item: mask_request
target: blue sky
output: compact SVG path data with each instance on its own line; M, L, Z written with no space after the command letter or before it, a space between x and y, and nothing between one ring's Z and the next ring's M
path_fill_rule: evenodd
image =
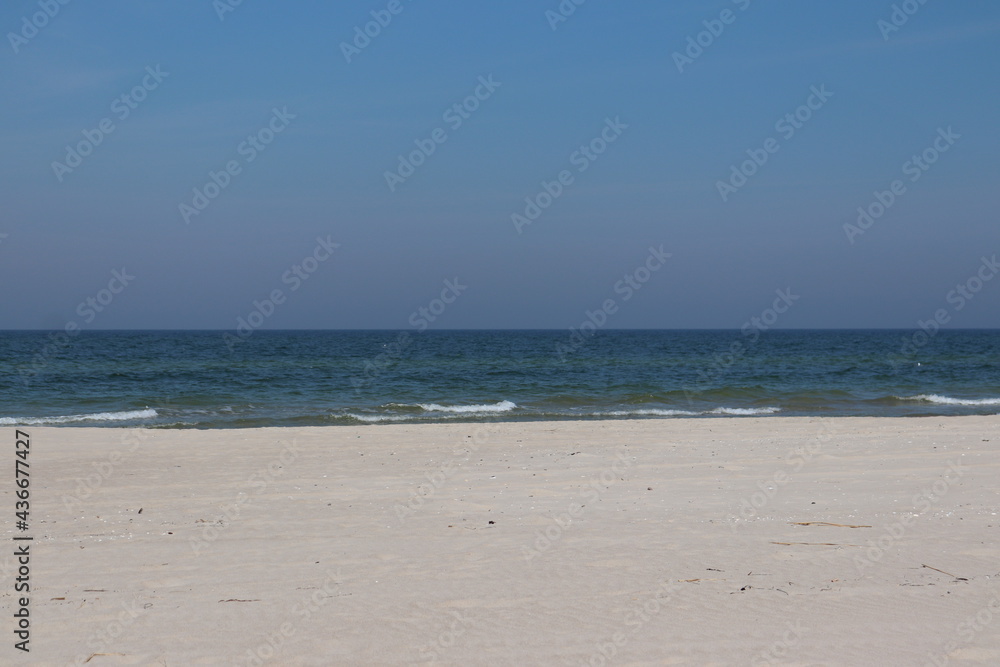
M914 327L944 308L953 327L1000 327L1000 282L981 266L1000 250L998 229L1000 5L988 1L908 3L912 16L881 2L585 2L557 23L558 0L491 2L401 0L392 15L387 1L269 3L247 0L220 16L221 2L45 2L53 16L32 20L42 9L38 2L8 1L0 12L0 84L4 97L0 127L0 328L60 328L75 320L85 329L174 328L230 329L259 308L265 328L410 328L410 315L438 299L448 279L466 286L433 322L433 328L570 328L611 298L617 307L606 325L615 328L735 328L770 307L779 289L799 296L777 327ZM671 256L626 303L614 286L661 246ZM565 170L572 179L534 221L518 228L513 219ZM903 192L860 234L845 230L898 179ZM230 162L237 168L203 211L185 216L197 195ZM391 190L386 178L419 143L435 150ZM768 159L723 199L718 184L762 151ZM390 20L346 59L343 46L375 18ZM806 118L789 137L775 123L795 112ZM960 307L947 296L960 285L980 289ZM690 39L705 45L679 71L676 54L689 49ZM926 150L937 160L916 172L903 165ZM89 322L79 308L88 298L105 302ZM287 272L320 255L297 285ZM68 171L67 147L90 152ZM581 160L579 149L593 141L604 152ZM269 141L260 151L244 143L252 134ZM340 246L316 256L319 237ZM111 272L124 269L132 278L124 288ZM283 299L271 309L264 303L277 289ZM464 117L445 113L464 102Z

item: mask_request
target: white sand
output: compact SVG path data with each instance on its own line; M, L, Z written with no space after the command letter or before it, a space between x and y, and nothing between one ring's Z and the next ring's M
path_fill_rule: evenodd
M773 417L190 431L32 427L31 653L13 650L13 548L4 548L2 601L8 629L0 657L3 664L173 665L360 665L430 663L462 665L703 664L997 665L1000 653L1000 417L823 420ZM14 545L12 461L3 488L5 544ZM802 526L791 522L827 522L868 527ZM13 459L14 428L5 433Z

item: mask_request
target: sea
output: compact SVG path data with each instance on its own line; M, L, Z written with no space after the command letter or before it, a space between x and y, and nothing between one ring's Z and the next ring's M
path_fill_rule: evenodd
M880 416L909 417L1000 414L1000 330L750 330L372 331L252 331L241 336L215 331L94 331L86 332L0 331L0 426L36 425L171 428L230 428L508 420L725 419L791 416Z

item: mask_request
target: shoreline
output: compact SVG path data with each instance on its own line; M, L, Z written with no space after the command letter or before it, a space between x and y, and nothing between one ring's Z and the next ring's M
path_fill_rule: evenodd
M41 424L9 423L0 424L0 429L23 429L92 430L207 431L252 431L264 429L304 429L435 426L475 426L481 424L548 424L661 423L714 421L789 420L867 420L956 419L1000 417L1000 412L983 414L913 414L897 416L869 415L779 415L759 415L707 414L676 416L633 416L611 417L604 416L556 418L550 417L475 417L418 421L392 420L300 425L267 425L255 426L233 425L208 426L192 425L95 425L83 421L63 424L45 423Z
M1000 478L1000 415L960 417L768 417L453 423L191 429L21 426L31 436L32 664L190 664L640 664L685 663L988 664L1000 661L1000 511L995 479ZM13 485L7 480L2 497L13 508ZM11 583L0 597L12 611ZM12 445L17 427L0 428ZM8 540L17 534L10 520L3 526ZM0 560L9 572L13 555Z

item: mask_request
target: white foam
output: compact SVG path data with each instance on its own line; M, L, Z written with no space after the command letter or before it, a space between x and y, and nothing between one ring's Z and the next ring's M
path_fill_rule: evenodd
M680 416L723 415L746 416L772 414L779 412L780 408L775 407L755 408L734 408L720 407L712 410L700 412L668 409L657 409L653 408L647 409L621 410L592 413L596 416L663 416L667 417Z
M937 404L952 405L976 406L995 405L1000 405L1000 398L964 399L955 398L933 394L922 394L909 397L903 397L902 400L924 401Z
M352 418L365 423L372 423L452 419L478 415L505 413L517 408L516 404L506 400L495 404L463 405L418 404L426 413L422 415L408 414L363 414L351 412L345 413L339 416ZM733 408L721 407L705 411L694 411L658 408L642 408L591 412L580 415L587 417L636 417L640 416L663 417L690 417L706 415L720 415L743 416L766 415L781 412L779 407L748 408ZM407 405L396 404L400 407L414 407Z
M751 408L733 408L721 407L712 410L707 414L717 414L732 415L747 416L773 414L778 413L781 409L777 407Z
M352 413L346 413L342 416L348 417L367 423L375 423L401 421L412 419L412 417L407 415L367 415Z
M620 410L592 413L596 416L697 416L704 413L680 410L662 409L650 409Z
M447 406L438 404L418 404L420 408L430 412L463 413L503 413L517 408L515 403L505 400L494 404L464 405Z
M153 418L159 416L155 409L144 409L146 410L101 413L48 417L31 418L13 417L0 417L0 425L35 425L62 424L89 421L122 421Z
M453 419L468 416L509 412L518 407L514 403L506 400L493 404L459 405L422 404L415 405L390 403L386 407L408 408L419 407L427 413L443 413L439 415L399 414L362 414L350 412L340 415L368 423L411 421L431 418L438 419Z

